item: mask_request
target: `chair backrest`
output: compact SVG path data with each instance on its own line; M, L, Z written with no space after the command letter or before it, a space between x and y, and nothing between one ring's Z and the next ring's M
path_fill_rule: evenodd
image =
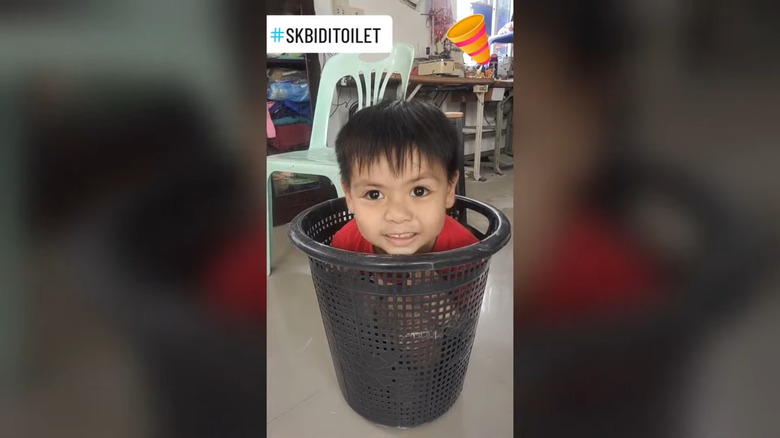
M393 73L398 73L401 77L401 81L396 98L400 100L405 98L414 58L414 48L410 44L396 43L389 56L377 61L366 61L360 58L360 54L336 54L327 61L322 72L317 97L311 137L310 149L315 148L327 147L326 141L333 97L337 84L345 77L351 77L357 90L358 98L358 110L376 103L384 96L390 78Z

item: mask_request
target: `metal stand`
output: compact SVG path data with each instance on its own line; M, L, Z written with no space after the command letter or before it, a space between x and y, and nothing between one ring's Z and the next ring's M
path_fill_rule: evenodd
M487 180L483 177L482 178L480 173L481 167L481 151L484 105L485 94L488 92L488 85L474 85L474 92L478 101L476 119L476 136L475 141L474 164L473 173L474 171L474 179L483 182Z
M511 118L507 124L507 133L506 138L502 135L503 129L504 115L507 103L512 99L512 95L510 91L502 100L498 102L496 117L496 135L493 161L495 172L500 175L503 174L500 167L501 150L502 142L506 143L505 148L505 152L509 155L512 153L511 148L512 141L511 134L511 125L512 127ZM511 103L510 105L510 112L511 110Z

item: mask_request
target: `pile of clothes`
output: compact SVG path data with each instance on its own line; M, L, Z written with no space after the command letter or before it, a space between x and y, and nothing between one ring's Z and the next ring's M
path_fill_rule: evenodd
M310 139L312 119L308 81L304 71L281 68L273 68L268 70L269 83L267 97L267 136L269 145L279 150L283 151L308 145Z

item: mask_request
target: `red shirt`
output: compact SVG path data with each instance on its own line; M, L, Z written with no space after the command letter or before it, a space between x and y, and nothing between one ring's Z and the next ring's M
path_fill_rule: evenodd
M431 252L437 252L455 249L469 245L479 241L469 230L450 216L446 216L445 222L441 232L437 237ZM374 254L374 250L373 245L364 238L360 233L354 218L341 228L333 237L331 245L334 248L356 252Z

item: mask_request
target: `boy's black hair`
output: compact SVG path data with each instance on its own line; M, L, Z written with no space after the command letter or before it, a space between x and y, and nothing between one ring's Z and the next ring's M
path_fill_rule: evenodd
M353 172L370 165L383 157L387 159L392 170L397 176L403 169L404 162L410 153L415 152L430 164L440 163L444 166L449 181L453 181L462 158L458 154L459 133L439 108L423 100L401 101L382 101L374 106L366 107L354 114L340 131L336 139L336 153L344 184L349 185Z

